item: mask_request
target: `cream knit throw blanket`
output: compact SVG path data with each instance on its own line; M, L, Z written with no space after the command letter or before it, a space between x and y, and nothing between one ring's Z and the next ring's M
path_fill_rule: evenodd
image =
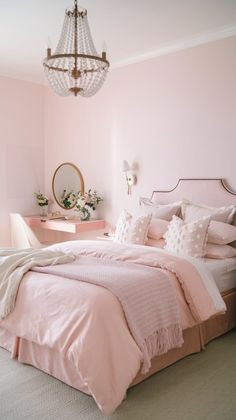
M0 252L0 319L6 318L14 308L17 294L20 283L25 273L35 266L43 266L59 264L73 261L76 257L57 251L52 251L45 249L32 249L22 250L2 249Z
M174 289L165 271L158 268L146 267L131 263L115 261L84 256L79 256L74 263L53 267L34 267L32 271L42 272L61 276L67 278L86 282L104 287L113 293L119 300L122 307L130 330L133 337L143 354L143 373L147 372L151 365L151 360L154 356L162 354L175 347L180 347L183 343L182 329L178 305Z

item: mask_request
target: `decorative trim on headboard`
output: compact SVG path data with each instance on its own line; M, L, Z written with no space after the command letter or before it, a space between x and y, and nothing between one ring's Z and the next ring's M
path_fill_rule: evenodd
M169 193L173 191L178 187L181 182L186 181L219 181L224 189L229 193L233 195L236 195L236 191L231 190L224 179L220 178L180 178L174 188L173 188L169 190L153 190L151 199L155 193Z

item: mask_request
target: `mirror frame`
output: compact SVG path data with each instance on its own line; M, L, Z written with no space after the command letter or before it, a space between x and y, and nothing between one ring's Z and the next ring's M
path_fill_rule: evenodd
M54 187L55 179L56 176L60 168L65 165L69 165L75 169L80 179L81 184L81 188L80 190L83 194L84 192L84 182L83 177L78 167L74 164L70 162L64 162L57 167L53 175L52 182L52 189L54 198L56 202L59 206L65 210L69 210L73 209L76 205L76 201L74 205L69 208L64 207L58 200L56 196Z

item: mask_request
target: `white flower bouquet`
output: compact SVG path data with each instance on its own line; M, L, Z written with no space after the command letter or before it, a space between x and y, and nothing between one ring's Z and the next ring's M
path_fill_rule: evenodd
M43 194L39 191L36 193L34 193L34 194L36 198L37 204L41 207L48 206L49 202L49 199Z
M76 205L76 210L80 212L81 221L82 220L89 220L91 216L91 210L95 210L99 204L99 203L104 200L99 196L95 190L92 192L91 188L88 191L83 193L79 192Z

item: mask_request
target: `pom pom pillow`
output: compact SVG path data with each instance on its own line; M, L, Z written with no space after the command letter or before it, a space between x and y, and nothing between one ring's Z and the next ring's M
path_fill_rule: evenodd
M188 223L186 223L181 219L174 215L170 223L167 231L164 235L166 242L165 249L169 251L175 252L179 254L186 255L190 255L194 257L203 257L205 254L206 243L207 237L207 233L210 221L209 217Z
M117 222L116 227L114 238L115 241L120 243L124 243L128 241L129 239L129 234L131 226L132 216L131 214L130 214L124 209L120 215Z
M141 244L139 245L145 244L148 230L152 215L150 214L140 217L136 219L129 213L125 210L123 210L118 220L116 227L115 233L113 239L115 242L124 243L137 244Z

